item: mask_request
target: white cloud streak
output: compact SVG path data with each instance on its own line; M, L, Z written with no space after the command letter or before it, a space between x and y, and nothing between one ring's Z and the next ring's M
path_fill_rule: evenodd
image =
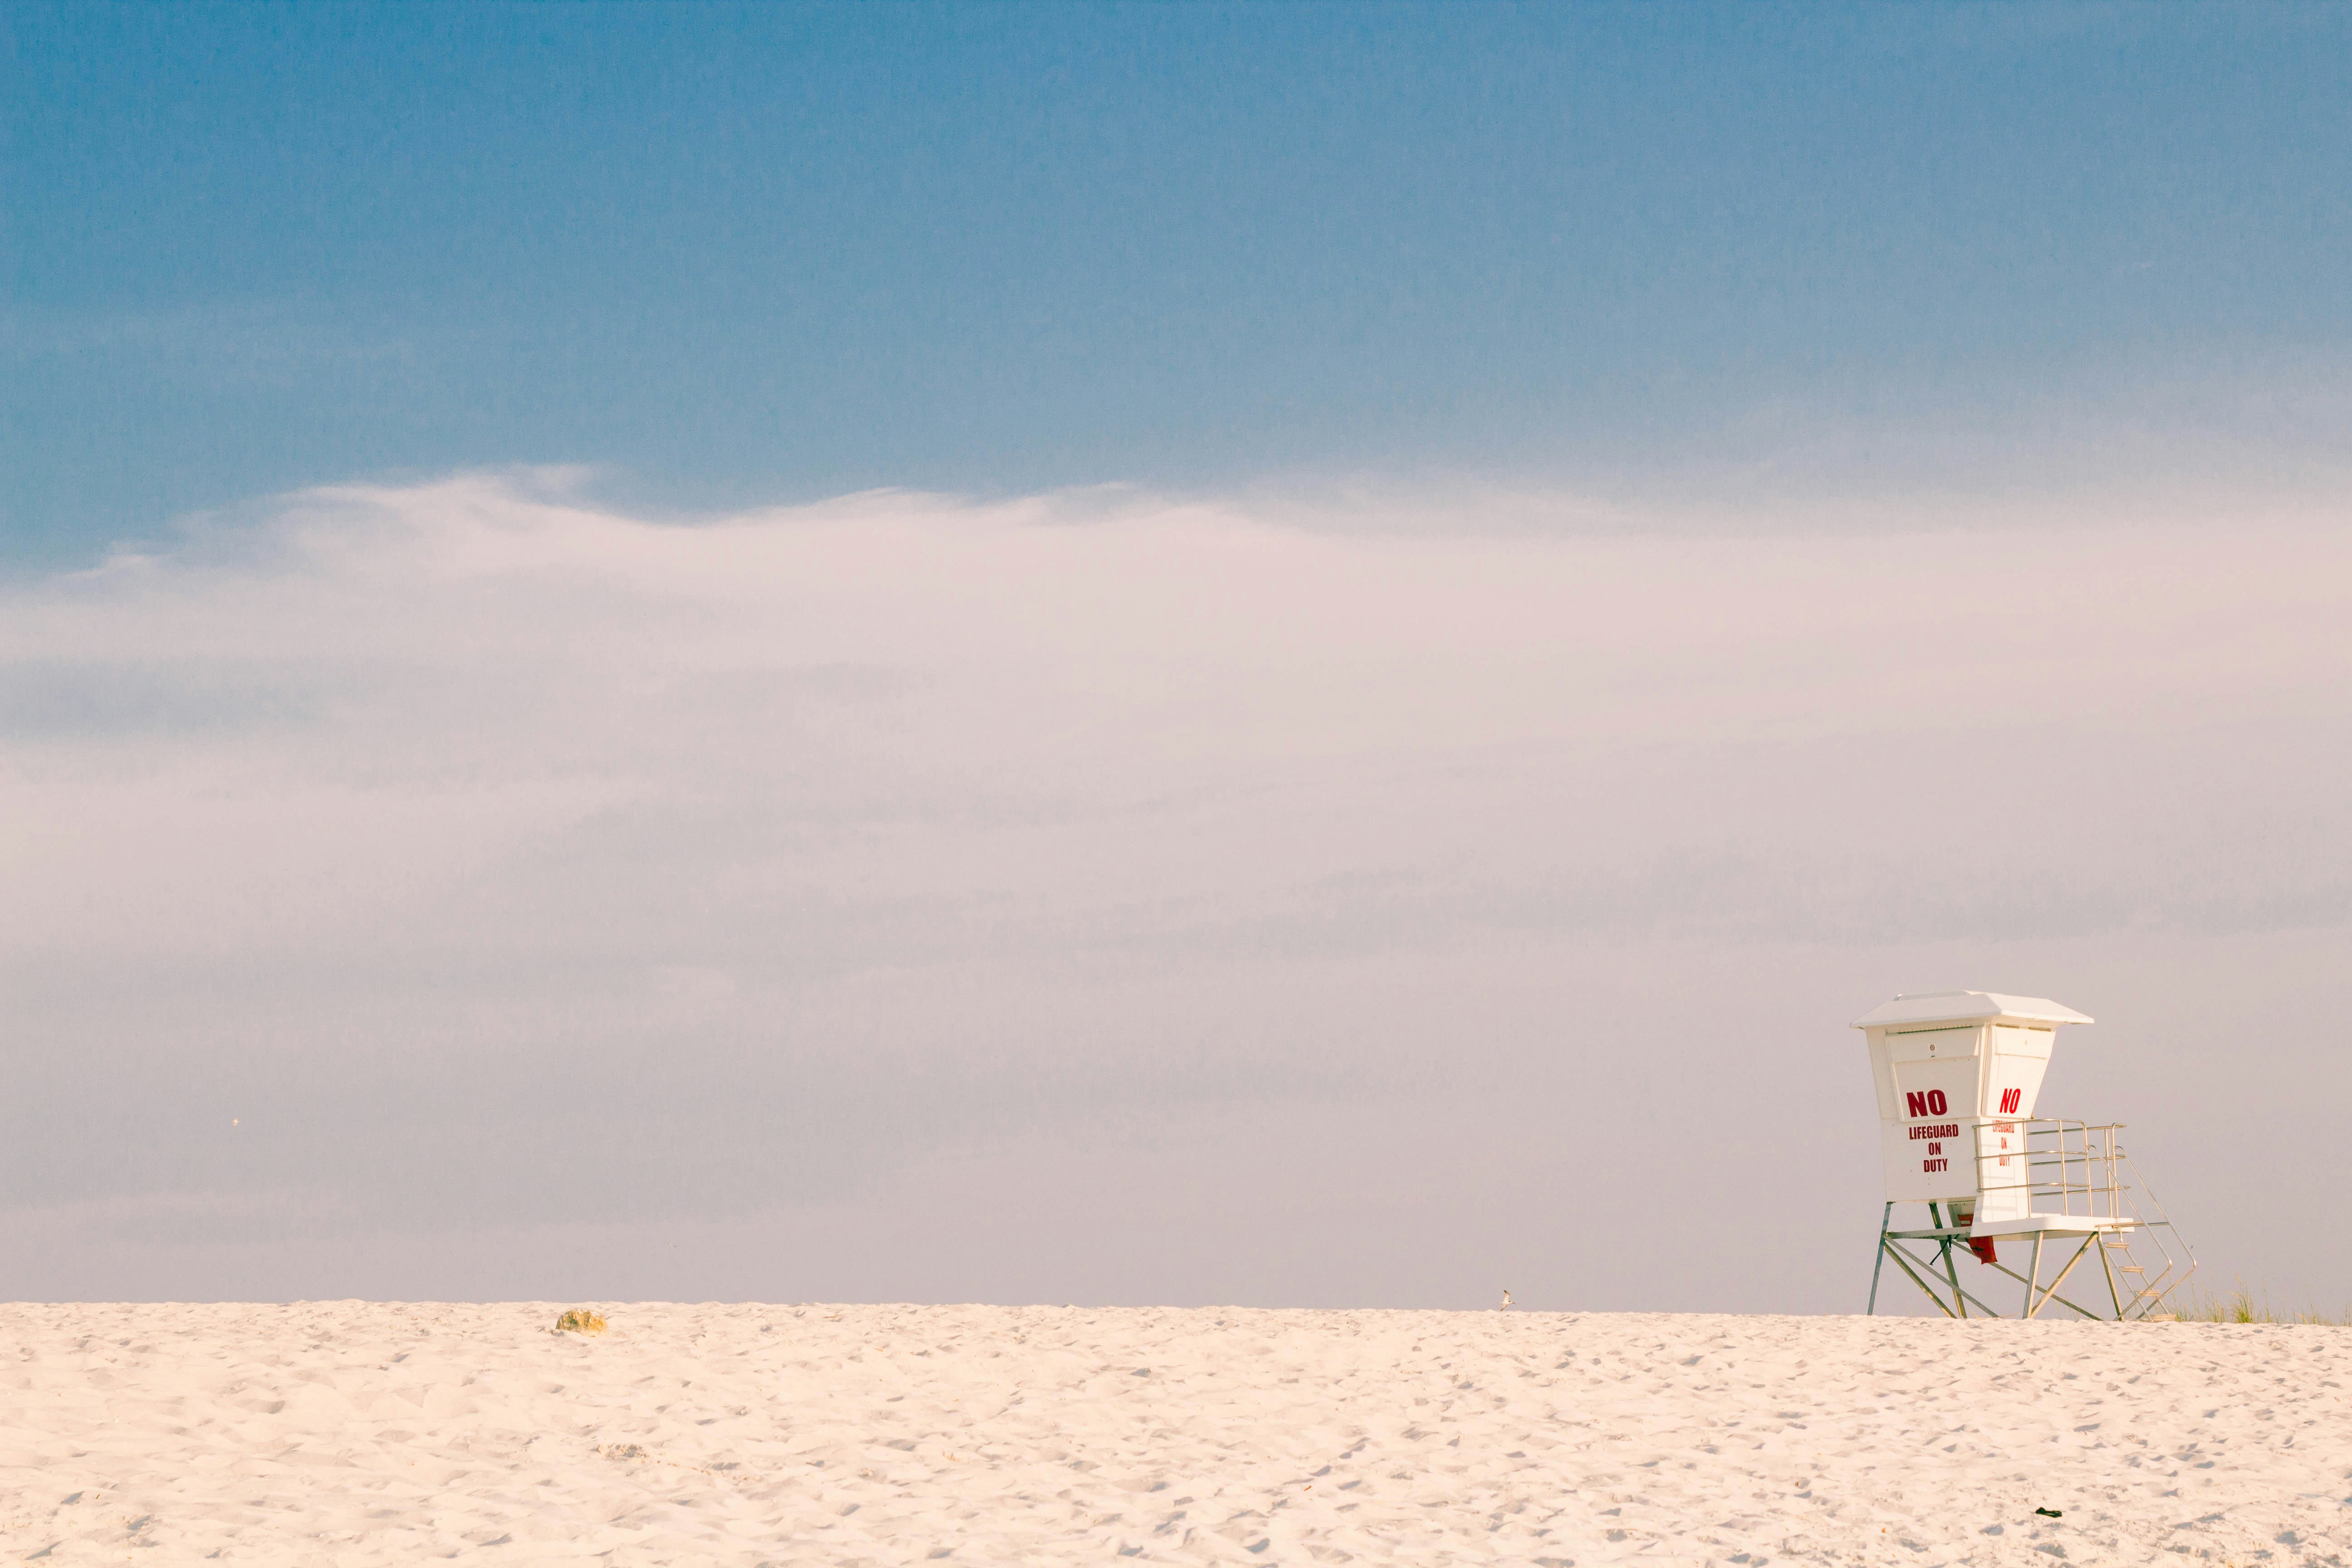
M2047 991L2122 1021L2173 1072L2263 984L2272 1012L2316 1020L2341 991L2316 955L2352 919L2342 795L2352 693L2352 542L2323 516L2139 515L2060 529L1989 513L1944 529L1726 531L1634 515L1576 536L1486 525L1557 498L1413 498L1362 531L1273 501L1181 502L1113 490L988 504L885 493L685 525L619 516L528 474L314 491L90 572L0 589L0 959L14 999L10 1179L36 1252L21 1293L284 1293L370 1283L367 1237L466 1236L404 1294L531 1292L511 1236L588 1225L660 1294L718 1280L768 1293L1451 1298L1423 1271L1466 1223L1392 1157L1417 1145L1505 1237L1538 1235L1569 1193L1617 1216L1598 1241L1647 1249L1655 1300L1739 1305L1647 1244L1663 1205L1729 1215L1696 1157L1642 1167L1696 1113L1717 1117L1711 1158L1821 1194L1764 1305L1840 1306L1838 1207L1871 1209L1867 1094L1844 1020L1890 992L1947 983ZM2083 1090L2236 1135L2276 1110L2267 1066L2193 1095L2146 1081L2122 1052ZM1002 1237L986 1257L933 1244L931 1274L838 1238L902 1233L921 1210ZM1251 1217L1269 1126L1296 1131L1285 1159L1355 1183ZM817 1225L835 1239L783 1274L727 1274L742 1226ZM1157 1219L1077 1222L1054 1206L1114 1189L1159 1194ZM1517 1266L1562 1296L1615 1288L1535 1248ZM723 1237L666 1277L642 1256L665 1234ZM1426 1227L1357 1233L1338 1218L1378 1200ZM2344 1086L2341 1060L2286 1044L2276 1058ZM1329 1237L1296 1253L1271 1244L1276 1223Z

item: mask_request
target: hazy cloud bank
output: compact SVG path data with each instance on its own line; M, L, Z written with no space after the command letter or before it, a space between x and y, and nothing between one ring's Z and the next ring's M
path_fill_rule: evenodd
M2199 1141L2318 1126L2309 1086L2352 1087L2316 1032L2343 996L2352 546L2322 513L2131 513L2057 529L2023 509L1933 529L1731 531L1622 512L1585 531L1483 526L1480 510L1575 509L1559 498L1389 499L1351 531L1331 509L1090 491L990 505L888 492L682 526L613 514L546 478L483 477L310 492L96 570L0 589L0 953L7 989L9 1293L734 1293L1454 1301L1503 1284L1598 1303L1848 1306L1853 1230L1874 1215L1867 1081L1845 1020L1892 991L1959 983L2055 994L2102 1016L2053 1083L2074 1110L2142 1116L2195 1209L2284 1285L2352 1286L2289 1273L2291 1140L2208 1180ZM1712 1285L1657 1238L1669 1214L1747 1263L1746 1295ZM2247 1231L2233 1203L2286 1215Z

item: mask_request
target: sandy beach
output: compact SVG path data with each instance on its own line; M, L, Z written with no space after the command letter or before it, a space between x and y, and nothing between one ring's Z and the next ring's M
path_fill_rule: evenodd
M2352 1331L2298 1326L2022 1324L1688 1315L961 1307L600 1304L611 1326L594 1338L550 1331L564 1304L15 1305L0 1309L7 1360L0 1429L0 1541L8 1561L374 1564L449 1558L521 1563L2266 1563L2340 1564L2352 1551Z

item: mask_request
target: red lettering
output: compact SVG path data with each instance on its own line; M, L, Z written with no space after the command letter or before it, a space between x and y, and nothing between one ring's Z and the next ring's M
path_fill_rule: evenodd
M2004 1090L2000 1098L2000 1108L2002 1114L2013 1114L2019 1110L2021 1101L2021 1089L2013 1088Z
M1944 1092L1939 1089L1930 1089L1927 1094L1927 1113L1939 1116L1947 1113L1948 1104Z
M1907 1114L1915 1119L1923 1117L1930 1113L1927 1108L1927 1095L1917 1092L1906 1092L1906 1098Z

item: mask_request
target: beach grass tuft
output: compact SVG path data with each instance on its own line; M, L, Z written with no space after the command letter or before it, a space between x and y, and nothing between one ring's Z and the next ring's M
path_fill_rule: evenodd
M2179 1319L2185 1321L2252 1324L2296 1323L2326 1326L2352 1326L2352 1310L2332 1314L2320 1311L2315 1306L2281 1315L2272 1308L2266 1290L2258 1297L2240 1279L2231 1291L2214 1294L2200 1293L2179 1303Z
M558 1318L553 1332L575 1332L584 1334L603 1333L607 1327L606 1321L602 1315L590 1309L568 1310Z

